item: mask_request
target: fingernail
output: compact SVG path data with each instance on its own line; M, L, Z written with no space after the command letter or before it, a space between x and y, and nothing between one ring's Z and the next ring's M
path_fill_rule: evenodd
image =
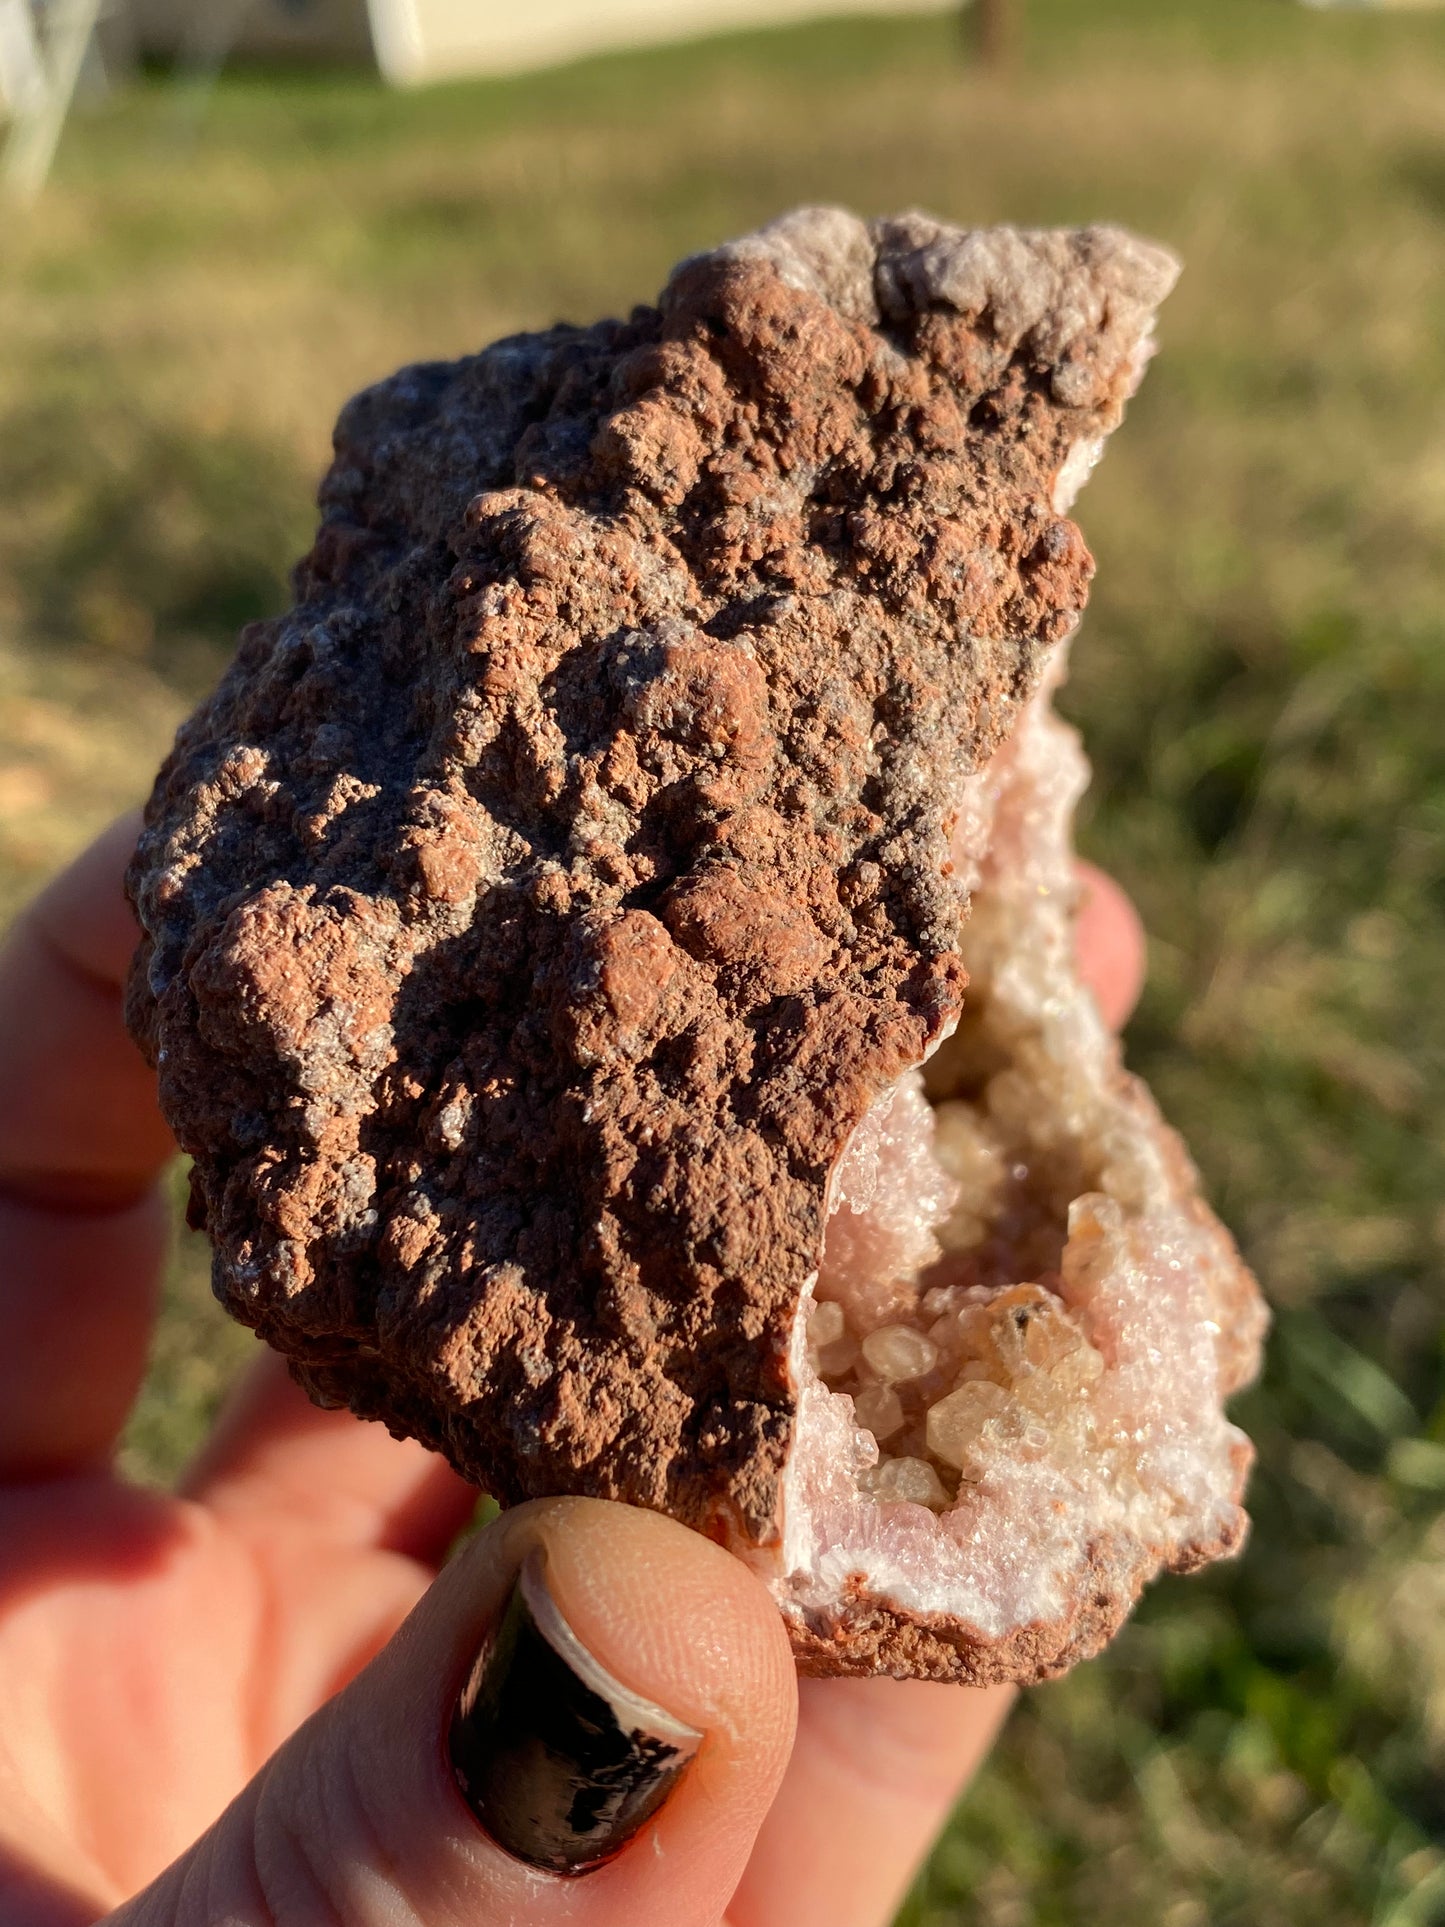
M479 1656L461 1694L450 1728L449 1749L455 1778L473 1814L496 1842L519 1859L559 1874L583 1874L615 1855L659 1809L700 1745L702 1734L616 1681L589 1653L563 1618L546 1585L544 1553L536 1548L526 1559L495 1635Z

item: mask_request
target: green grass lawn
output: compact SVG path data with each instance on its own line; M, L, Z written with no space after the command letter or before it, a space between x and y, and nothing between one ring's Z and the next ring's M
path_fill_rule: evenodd
M215 672L237 623L281 604L340 401L400 361L458 353L508 330L620 308L654 292L673 258L810 197L877 211L918 203L958 221L1121 219L1176 246L1188 270L1163 319L1161 355L1079 512L1101 571L1067 700L1098 766L1083 841L1134 890L1151 934L1151 981L1128 1048L1185 1134L1278 1310L1266 1380L1237 1411L1260 1445L1253 1541L1237 1564L1157 1587L1108 1656L1028 1698L904 1912L911 1927L1418 1927L1445 1917L1445 1361L1441 1109L1445 1024L1445 16L1323 13L1269 0L1030 0L1024 54L1004 79L970 71L953 19L847 23L591 62L551 75L387 97L363 76L233 75L191 126L158 80L74 126L41 207L0 226L0 912L144 784L182 707ZM181 1460L250 1339L226 1328L207 1300L202 1253L179 1255L151 1382L126 1450L138 1473L162 1477Z

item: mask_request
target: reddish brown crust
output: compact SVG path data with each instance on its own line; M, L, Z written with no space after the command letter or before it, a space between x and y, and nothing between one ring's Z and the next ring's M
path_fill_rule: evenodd
M1102 1649L1127 1618L1143 1583L1133 1545L1128 1559L1112 1559L1107 1543L1091 1548L1070 1613L1064 1620L1019 1626L1000 1638L986 1638L978 1629L944 1615L902 1615L876 1600L855 1598L827 1621L820 1615L808 1623L788 1622L799 1672L812 1677L870 1677L879 1675L981 1686L1005 1683L1031 1683L1055 1677Z
M962 236L916 217L865 227L824 211L682 266L655 311L502 343L469 361L404 370L342 413L319 533L288 616L250 628L217 694L187 723L157 783L129 886L146 933L129 1009L194 1172L195 1212L214 1238L218 1295L287 1355L309 1391L423 1439L504 1500L569 1491L656 1505L719 1535L772 1539L793 1410L784 1356L797 1298L820 1248L828 1171L865 1108L956 1014L962 986L945 801L957 772L990 756L1083 604L1091 559L1049 497L1066 452L1117 420L1148 313L1173 276L1168 258L1114 233Z
M1125 1558L1116 1558L1108 1541L1090 1548L1070 1613L1063 1620L1018 1626L1001 1638L988 1638L968 1624L944 1615L902 1615L875 1600L856 1596L842 1605L836 1616L815 1615L808 1623L788 1622L799 1672L812 1677L870 1677L878 1675L980 1686L1008 1683L1031 1683L1053 1678L1101 1650L1125 1621L1142 1587L1132 1543Z

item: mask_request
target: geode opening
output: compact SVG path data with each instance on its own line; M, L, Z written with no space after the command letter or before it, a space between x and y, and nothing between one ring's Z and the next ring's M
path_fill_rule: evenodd
M1239 1544L1247 1522L1237 1500L1249 1441L1223 1417L1223 1401L1253 1374L1264 1320L1228 1239L1198 1206L1187 1161L1141 1085L1121 1072L1119 1051L1078 974L1073 948L1072 809L1088 778L1077 736L1053 714L1045 686L990 769L968 784L952 849L971 896L960 945L969 977L959 1024L920 1070L907 1073L862 1122L835 1171L823 1260L799 1319L793 1362L801 1390L798 1438L788 1475L783 1597L800 1619L827 1622L840 1597L871 1598L899 1615L966 1620L987 1641L1077 1615L1081 1573L1104 1561L1117 1588L1133 1563L1137 1585L1161 1566L1186 1570Z

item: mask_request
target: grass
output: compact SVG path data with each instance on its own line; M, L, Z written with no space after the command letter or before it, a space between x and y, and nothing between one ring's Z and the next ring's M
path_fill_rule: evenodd
M969 70L950 18L842 23L603 60L542 76L387 97L362 76L235 74L189 128L156 80L73 128L46 201L0 231L0 901L8 909L111 810L137 797L174 721L222 659L236 623L282 601L338 403L398 361L458 353L506 330L628 305L680 254L810 196L875 210L918 203L961 221L1120 219L1171 242L1189 267L1165 314L1162 355L1080 510L1101 571L1068 699L1098 766L1083 841L1135 891L1151 935L1152 976L1129 1049L1186 1135L1279 1311L1266 1379L1238 1409L1260 1446L1253 1542L1237 1564L1159 1587L1103 1660L1031 1695L905 1908L907 1927L1422 1927L1445 1918L1445 1483L1442 1315L1445 888L1445 332L1445 19L1314 12L1272 0L1032 0L1020 67L1002 81ZM152 1376L126 1451L138 1473L162 1477L182 1459L248 1340L218 1320L192 1247L176 1263Z

